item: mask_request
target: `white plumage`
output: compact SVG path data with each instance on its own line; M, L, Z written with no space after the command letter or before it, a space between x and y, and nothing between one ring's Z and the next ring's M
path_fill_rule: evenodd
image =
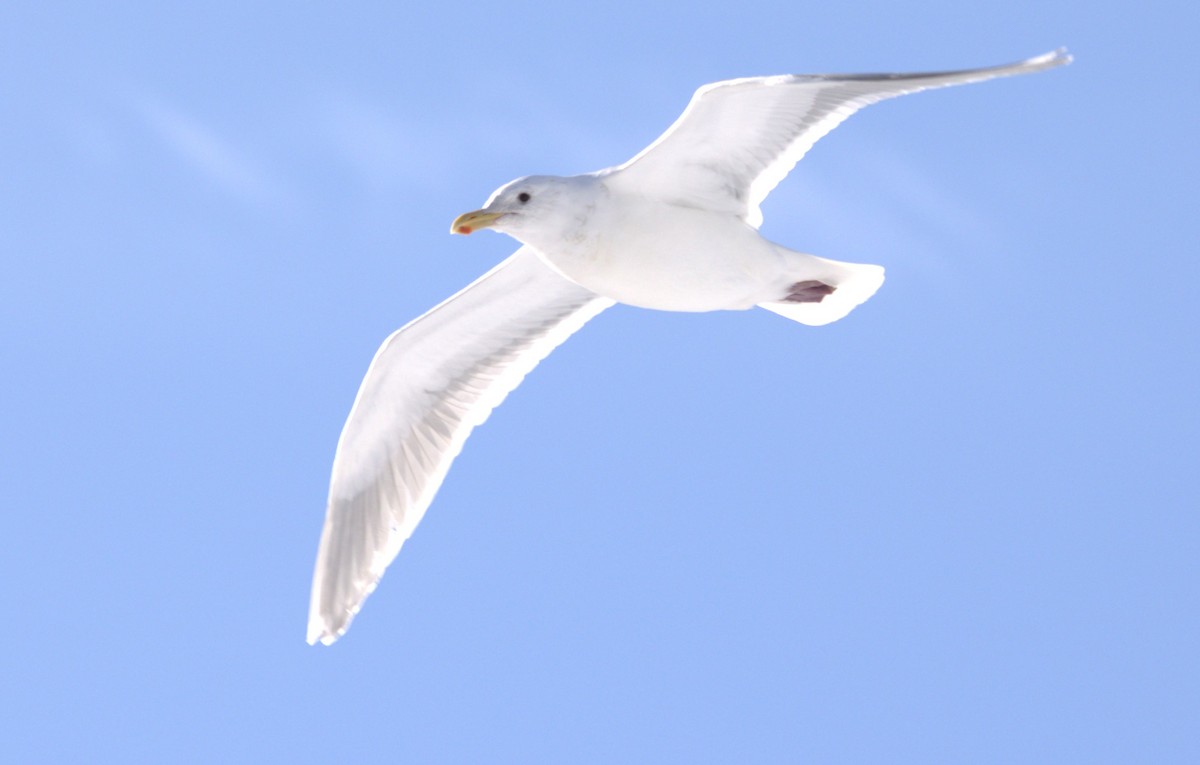
M760 237L760 203L816 141L857 110L883 99L927 89L1049 69L1071 61L1061 50L1007 66L941 73L856 75L798 75L732 80L700 87L681 117L653 144L623 165L582 176L521 178L496 191L481 210L458 217L451 229L462 234L487 226L511 235L525 245L488 274L387 338L371 363L339 440L312 588L307 641L330 644L341 635L420 520L468 436L541 359L594 316L617 301L653 309L695 311L763 307L804 324L819 325L839 319L874 294L884 280L882 267L833 261L793 251Z

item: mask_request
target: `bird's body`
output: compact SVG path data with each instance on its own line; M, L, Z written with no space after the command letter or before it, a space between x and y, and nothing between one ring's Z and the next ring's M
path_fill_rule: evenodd
M548 265L570 280L598 294L624 304L653 309L675 311L705 311L749 308L768 299L782 299L786 294L790 269L794 269L783 249L769 242L741 219L731 215L713 216L709 211L649 198L624 188L618 174L591 174L563 179L528 178L519 182L522 188L565 182L576 195L589 200L563 226L522 234L524 242L540 254Z
M627 215L639 225L611 229L591 253L556 253L546 259L571 280L620 303L651 309L694 312L749 309L770 295L781 298L787 293L787 264L781 251L738 218L713 216L700 210L663 203L634 204L624 198L616 198L607 217L618 218ZM637 272L637 279L626 278L630 272Z
M725 81L701 87L676 123L648 148L621 166L572 177L529 176L500 187L480 210L460 216L451 226L458 234L493 227L525 245L485 276L390 336L373 359L339 440L312 589L308 641L330 644L341 635L424 514L466 438L540 360L587 321L615 302L659 310L700 311L762 307L804 324L819 325L840 319L876 292L883 280L882 267L829 260L787 249L760 236L760 203L814 143L856 110L880 100L925 89L1039 71L1068 63L1071 57L1060 51L1009 65L982 69L906 75L793 75Z

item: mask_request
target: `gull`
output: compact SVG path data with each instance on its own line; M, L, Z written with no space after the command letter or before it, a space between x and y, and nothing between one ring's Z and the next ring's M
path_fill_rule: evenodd
M885 276L881 266L840 262L790 250L759 235L762 201L819 139L861 108L889 98L929 89L1046 70L1072 61L1065 48L1012 64L967 70L904 74L792 75L727 80L699 87L681 116L656 141L623 165L571 177L527 176L496 189L481 209L459 215L450 232L464 234L488 228L510 235L523 246L481 278L388 337L372 359L338 442L312 586L307 641L329 645L340 637L420 521L467 438L540 361L592 318L616 302L651 309L693 312L761 307L805 325L823 325L842 318L878 291Z

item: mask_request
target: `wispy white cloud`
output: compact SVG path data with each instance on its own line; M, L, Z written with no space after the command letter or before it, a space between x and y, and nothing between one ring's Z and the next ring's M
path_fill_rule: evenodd
M270 178L258 162L234 147L210 128L198 120L160 102L142 98L138 107L148 126L168 148L200 175L222 190L244 202L255 205L269 205L277 203L285 196L282 185Z

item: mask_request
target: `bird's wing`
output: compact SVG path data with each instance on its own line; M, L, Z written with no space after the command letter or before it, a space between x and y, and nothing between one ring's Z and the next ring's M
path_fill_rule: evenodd
M628 183L639 192L689 206L734 213L756 227L761 224L760 203L818 140L856 111L884 99L928 89L1044 70L1071 62L1065 48L1053 52L1008 65L959 71L904 74L794 75L727 80L700 87L680 117L662 136L631 160L613 170L610 183Z
M314 573L307 639L330 644L342 634L422 517L472 429L486 420L490 413L550 351L612 303L552 272L531 249L524 247L480 279L389 337L374 357L341 434L334 461L328 505Z

